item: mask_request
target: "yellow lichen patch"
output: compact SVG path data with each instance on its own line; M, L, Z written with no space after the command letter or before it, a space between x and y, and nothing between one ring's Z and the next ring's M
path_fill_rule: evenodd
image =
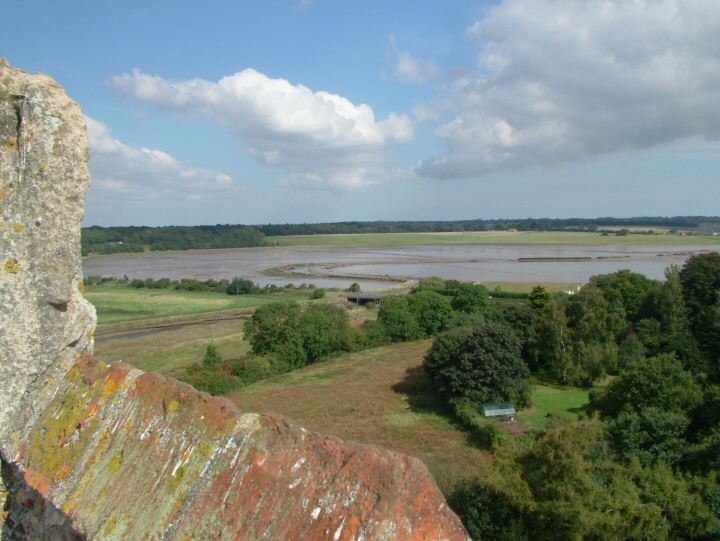
M103 397L106 398L114 394L117 389L117 383L113 378L109 378L106 382L103 388Z
M42 162L39 166L40 170L43 171L43 172L47 170L49 166L48 163L44 162Z
M4 145L6 150L13 150L18 147L17 146L17 140L13 137L9 137Z
M57 471L56 478L61 479L65 478L70 472L71 470L70 464L64 463Z
M173 399L168 402L167 407L167 411L170 413L176 412L179 408L180 404L178 400Z
M118 451L113 457L110 462L108 466L110 470L113 474L117 473L120 469L122 465L123 461L123 455L122 451Z
M78 285L78 289L83 296L85 295L86 291L86 287L84 281L80 281Z
M4 199L7 193L6 189L4 188L0 188L0 200Z
M116 517L112 517L107 523L103 531L104 536L109 536L113 534L113 533L117 527L117 522L118 522Z
M177 489L185 476L186 470L185 466L181 466L175 473L175 474L170 476L167 486L167 492L174 493Z
M43 430L36 431L29 446L28 451L31 466L47 478L57 480L62 479L70 473L86 449L88 434L92 434L96 429L99 423L97 416L88 422L88 414L97 402L97 391L88 393L71 387L55 405L47 409L42 420Z
M14 258L7 259L4 265L4 268L6 272L14 274L18 273L21 269L21 265L18 260Z
M199 444L198 448L198 452L203 459L205 460L209 459L212 455L215 449L214 447L203 441Z
M15 233L19 234L23 232L25 228L26 227L22 224L18 223L12 223L11 222L10 227Z
M188 490L184 490L179 494L177 495L174 502L169 514L170 517L175 517L183 508L188 494Z
M66 378L72 382L78 382L82 375L82 371L79 365L75 364L68 372ZM81 359L81 355L78 355L77 359Z

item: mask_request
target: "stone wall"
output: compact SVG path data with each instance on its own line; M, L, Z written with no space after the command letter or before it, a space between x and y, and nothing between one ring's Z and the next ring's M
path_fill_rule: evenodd
M84 116L59 85L46 76L26 74L0 62L0 203L2 219L0 286L0 450L2 459L3 539L121 539L125 540L246 539L319 539L350 540L393 539L460 540L468 537L420 461L372 446L356 444L312 433L278 416L239 412L231 402L207 395L177 381L120 364L104 366L91 358L95 311L82 297L79 238L85 192L89 184L87 143Z

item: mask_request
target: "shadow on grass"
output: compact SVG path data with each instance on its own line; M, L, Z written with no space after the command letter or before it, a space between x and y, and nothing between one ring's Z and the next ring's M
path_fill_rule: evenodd
M413 413L439 416L459 431L466 435L466 441L476 448L484 450L491 450L493 442L484 431L472 430L456 416L454 405L437 391L421 366L407 368L404 378L399 382L392 386L392 391L406 396L410 408Z

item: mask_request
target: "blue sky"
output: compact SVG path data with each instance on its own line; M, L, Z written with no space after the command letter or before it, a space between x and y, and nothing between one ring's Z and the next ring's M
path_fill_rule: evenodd
M46 72L62 83L88 116L93 182L86 211L86 225L310 222L376 219L422 219L719 214L720 190L720 3L709 0L652 0L592 2L564 0L504 0L497 2L376 1L350 2L323 0L248 2L230 1L58 2L28 0L8 4L0 21L0 55L24 70Z

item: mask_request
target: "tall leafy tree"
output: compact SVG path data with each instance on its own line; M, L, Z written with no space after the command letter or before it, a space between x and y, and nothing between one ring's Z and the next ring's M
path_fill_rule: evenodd
M520 407L528 406L530 399L528 380L529 371L521 357L521 343L510 329L495 323L485 323L464 337L453 335L453 339L458 337L452 352L442 352L440 347L430 352L425 362L426 371L434 381L452 397L464 400L478 407L486 403L511 401ZM445 354L444 362L437 357L440 352ZM450 344L443 344L443 350Z
M535 285L528 296L528 305L538 314L543 312L545 308L552 298L552 293L548 289L541 285Z
M693 256L688 259L680 272L680 276L690 328L704 354L712 365L712 371L715 378L720 378L720 325L720 253L715 252Z

